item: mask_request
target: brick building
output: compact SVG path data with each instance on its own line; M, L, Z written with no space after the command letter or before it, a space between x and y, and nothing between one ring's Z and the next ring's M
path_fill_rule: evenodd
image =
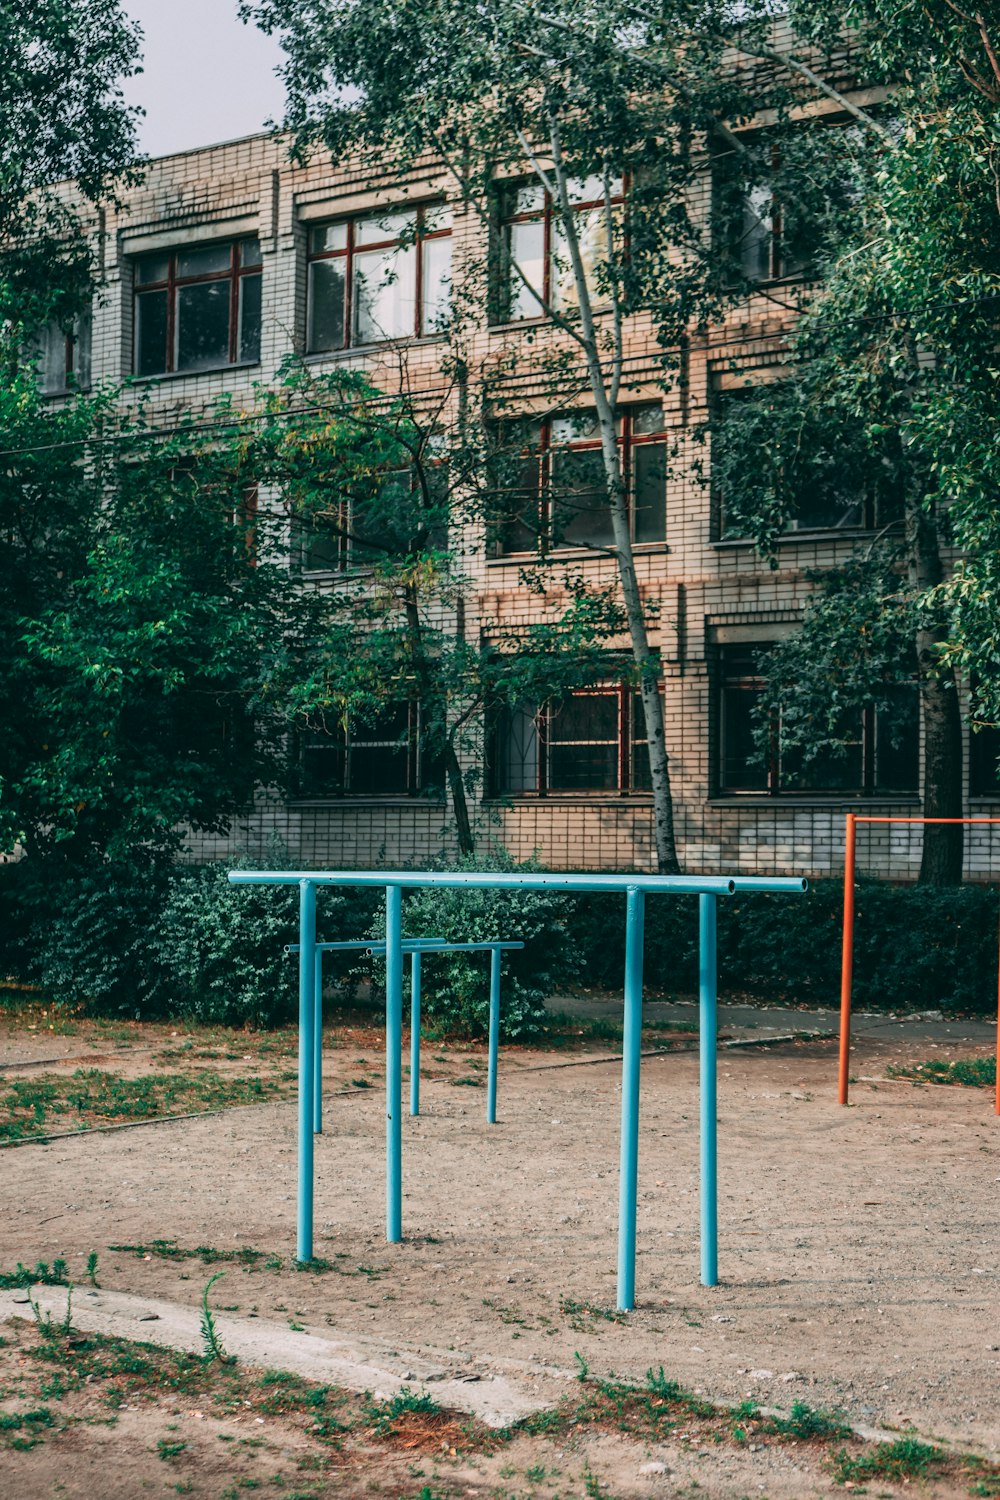
M89 324L46 338L41 376L53 397L65 390L69 370L82 383L133 378L164 421L227 394L249 400L253 382L270 380L291 350L319 369L362 368L381 389L431 393L440 388L443 341L434 328L443 300L484 251L481 223L453 207L432 166L372 182L348 164L292 165L281 137L261 135L155 160L121 212L109 211L98 227L103 281ZM797 280L764 203L749 203L744 238L745 267L763 287L690 347L684 381L663 394L652 324L638 317L628 325L629 385L619 437L627 456L638 571L645 596L660 607L652 638L664 661L663 687L679 855L687 870L827 874L841 866L844 811L919 813L920 764L917 696L899 698L907 731L900 749L869 713L859 715L855 751L835 767L816 766L807 777L790 764L759 767L751 755L750 720L762 647L795 628L808 588L808 571L837 561L883 518L815 500L780 544L776 570L725 528L724 500L698 475L707 453L698 432L744 385L776 377L788 315L763 288ZM652 859L651 813L634 699L610 674L609 682L562 705L514 716L503 726L479 812L510 851L559 868L649 869ZM261 845L273 830L283 838L296 864L333 867L407 863L449 846L445 800L420 794L418 727L395 725L337 749L338 773L324 776L323 747L316 747L301 798L282 805L265 796L233 830L231 845ZM529 541L513 527L502 544L474 555L475 595L464 628L484 635L531 617L539 603L518 582ZM536 421L540 464L585 475L590 434L584 400L556 412L525 359L522 409ZM521 287L500 308L484 304L475 342L482 361L509 356L554 336L526 303ZM513 195L502 230L511 253L550 276L545 203L528 191ZM860 838L860 868L900 878L916 875L920 832L903 824ZM601 521L581 508L560 538L561 549L595 584L615 578L613 559L599 553ZM995 745L977 735L966 757L966 803L972 813L996 808ZM352 560L320 544L297 554L309 586L328 587ZM969 830L966 865L972 879L995 874L991 829ZM198 840L195 857L225 855L221 841Z

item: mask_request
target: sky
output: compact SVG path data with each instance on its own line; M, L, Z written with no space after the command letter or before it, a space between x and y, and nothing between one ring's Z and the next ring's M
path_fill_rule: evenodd
M283 58L277 41L238 20L237 0L124 0L123 10L143 28L143 73L125 83L126 101L143 106L147 117L139 125L139 144L142 151L155 157L259 132L269 118L281 122L285 90L273 71Z

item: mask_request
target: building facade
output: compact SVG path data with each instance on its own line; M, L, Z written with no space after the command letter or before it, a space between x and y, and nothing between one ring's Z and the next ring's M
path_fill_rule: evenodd
M164 422L229 394L237 404L252 402L255 382L270 383L292 352L317 371L361 368L378 387L432 400L444 385L440 314L465 274L487 257L482 222L450 202L433 164L373 181L351 163L292 164L282 137L262 135L155 160L123 206L96 225L104 282L90 320L46 337L40 377L54 399L75 382L121 381ZM691 338L682 379L663 390L654 327L641 317L628 324L629 386L620 421L639 579L664 665L663 690L679 857L688 871L831 874L842 866L845 811L916 816L920 811L920 730L916 694L901 693L894 726L859 713L852 752L836 764L802 771L790 757L761 766L751 743L762 652L800 620L811 571L843 560L857 542L886 521L858 504L812 496L778 547L775 569L726 526L725 499L711 483L704 425L748 386L777 378L790 315L769 292L802 280L765 201L749 201L742 236L744 267L761 286L709 332ZM610 672L608 681L556 705L533 705L490 727L491 767L476 795L479 824L518 858L534 855L551 868L652 869L652 812L636 696ZM418 720L360 732L354 742L306 745L300 797L282 803L264 794L225 841L194 839L192 857L216 857L281 836L295 865L335 867L408 864L453 846L444 797L423 795ZM604 520L586 504L588 466L594 459L592 419L582 393L560 410L540 384L530 352L556 337L518 282L500 302L483 293L473 352L483 365L507 363L532 434L524 487L556 550L596 586L614 581L615 563L601 548ZM489 640L559 605L524 588L520 573L536 542L516 516L498 541L471 554L474 590L463 628ZM502 201L495 233L555 300L563 294L543 195L516 185ZM894 878L913 878L920 862L920 828L901 823L866 830L859 842L859 867ZM997 810L996 745L982 734L968 741L964 790L971 815ZM358 562L333 541L289 542L309 587L328 587ZM980 826L968 831L966 865L970 879L1000 874L1000 840ZM576 499L571 515L554 515L551 482L558 473ZM589 208L585 182L579 186L582 225Z

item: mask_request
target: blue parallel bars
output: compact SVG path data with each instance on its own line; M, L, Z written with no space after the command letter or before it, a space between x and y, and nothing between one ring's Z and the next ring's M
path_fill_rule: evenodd
M387 1238L392 1244L401 1241L401 1137L402 889L419 887L625 891L627 895L617 1307L627 1312L635 1306L636 1219L644 902L645 894L698 894L700 901L700 1009L702 1281L709 1285L717 1283L716 1074L716 897L741 892L805 892L808 882L799 878L641 876L619 875L340 871L336 872L230 871L231 883L300 884L300 979L298 1260L312 1259L316 988L315 886L320 885L378 885L386 888L387 1032L386 1086ZM491 967L491 1031L493 984Z
M420 1080L420 1045L422 969L420 951L415 949L411 956L411 1053L410 1076L410 1115L414 1117L419 1116Z

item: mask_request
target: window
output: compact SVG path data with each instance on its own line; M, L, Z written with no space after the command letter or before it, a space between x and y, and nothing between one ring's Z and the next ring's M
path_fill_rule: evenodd
M500 200L495 322L516 321L542 316L548 308L563 312L574 309L579 301L561 216L541 184L531 182L504 188ZM568 186L588 288L593 300L602 300L606 289L601 280L607 269L607 209L603 181L599 176L571 179ZM611 182L610 208L616 230L620 222L624 198L622 178Z
M375 797L416 795L444 784L437 764L422 750L419 707L414 701L387 705L371 723L351 722L345 732L341 726L306 730L299 734L298 794L305 798Z
M607 548L613 544L610 509L599 432L594 415L585 411L524 424L505 423L496 429L495 479L498 495L494 548L496 555L563 548ZM625 408L618 423L618 441L626 483L626 499L633 542L637 544L664 542L666 530L666 437L661 403Z
M53 319L34 339L34 356L37 362L40 389L44 395L60 395L74 389L87 390L91 381L91 315L88 310L67 324Z
M496 716L490 734L490 785L492 795L538 794L567 792L645 792L651 786L641 697L628 682L578 690L555 702L542 705L526 703L502 709Z
M308 239L307 352L320 353L346 347L434 334L442 328L450 313L452 214L447 205L426 205L312 227Z
M431 550L443 550L447 544L447 469L441 455L440 435L430 434L424 444L422 470L415 465L376 474L332 499L330 508L296 524L299 564L304 572L344 571L348 569L370 567L381 558L405 556ZM421 480L421 471L426 482L426 492Z
M258 239L250 237L235 241L204 245L141 256L135 264L134 331L134 369L138 377L202 371L259 361L261 332L261 259Z
M801 750L782 748L780 713L772 720L768 753L763 755L756 739L759 722L755 711L763 695L765 663L770 641L721 645L718 665L716 782L720 795L754 793L766 795L822 793L913 793L918 785L919 706L916 685L896 689L890 710L867 708L844 715L844 753L824 752L804 765Z
M891 464L878 462L857 430L851 431L849 418L841 420L836 430L823 430L824 415L792 406L780 379L714 391L711 400L711 456L713 528L716 538L732 541L747 536L732 498L748 480L751 494L760 481L760 470L753 467L754 454L774 447L776 434L789 431L797 434L797 442L787 444L787 460L781 468L781 481L788 488L790 503L784 524L786 533L881 528L902 517L902 498ZM771 504L770 495L760 490L763 504Z
M730 250L734 266L744 280L759 283L800 277L808 273L810 266L809 250L792 230L781 204L768 183L761 183L751 187L742 199L738 216L734 217L730 238Z

